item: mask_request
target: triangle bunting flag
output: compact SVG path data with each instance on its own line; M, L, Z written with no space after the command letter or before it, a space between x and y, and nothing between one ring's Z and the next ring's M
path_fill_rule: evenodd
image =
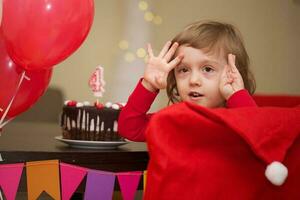
M49 160L45 161L41 161L27 162L26 165L27 180L28 194L28 199L31 200L36 200L43 191L47 192L48 194L56 200L60 200L60 191L59 170L59 164L58 160Z
M7 200L13 200L15 199L19 184L23 169L24 163L21 163L17 164L1 164L0 167L0 189L1 187Z
M86 184L84 200L93 200L97 199L106 200L111 200L113 196L114 185L115 179L115 174L111 172L100 171L96 170L89 170L87 176L87 180Z
M122 194L123 199L126 200L134 200L134 198L140 179L142 173L138 171L134 172L125 172L117 173L117 176Z
M79 167L77 166L64 163L60 163L61 182L62 192L62 200L69 200L78 187L82 180L85 176L87 172L87 169L82 167Z
M143 188L145 192L146 186L147 175L147 171L146 169L143 173Z

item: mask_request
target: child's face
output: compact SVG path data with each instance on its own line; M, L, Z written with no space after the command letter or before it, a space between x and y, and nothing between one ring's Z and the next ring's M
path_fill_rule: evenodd
M220 92L220 83L221 75L227 62L223 56L218 56L211 54L213 53L208 54L201 50L191 47L184 46L180 46L177 52L177 55L183 55L184 57L180 64L175 68L175 77L177 85L178 92L180 97L182 101L186 101L193 102L199 105L210 108L223 107L225 102L224 98Z

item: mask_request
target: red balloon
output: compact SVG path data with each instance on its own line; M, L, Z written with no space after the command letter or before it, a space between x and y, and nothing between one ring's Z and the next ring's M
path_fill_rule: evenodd
M25 111L31 107L39 98L45 91L48 86L52 73L52 69L47 69L45 70L40 70L25 72L25 74L30 80L24 79L20 86L19 90L5 118L10 118L15 116ZM19 82L24 69L15 64L11 59L8 54L6 50L2 36L0 34L0 76L1 74L0 83L0 118L3 116L4 112L8 105L10 101L16 93Z
M2 29L8 53L15 63L27 70L49 69L50 68L62 61L72 54L82 43L85 39L92 25L94 13L94 5L93 0L7 0L3 0L3 8Z

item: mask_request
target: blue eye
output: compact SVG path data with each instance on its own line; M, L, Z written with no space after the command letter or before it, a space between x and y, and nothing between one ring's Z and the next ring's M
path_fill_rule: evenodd
M208 66L204 66L202 69L203 72L209 73L214 72L214 69L212 67Z

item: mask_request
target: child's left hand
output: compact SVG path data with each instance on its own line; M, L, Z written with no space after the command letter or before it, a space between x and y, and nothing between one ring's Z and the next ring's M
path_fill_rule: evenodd
M236 66L235 65L235 55L231 54L228 54L228 64L226 64L222 74L221 77L220 85L220 89L221 93L226 100L228 100L232 94L233 95L236 92L242 89L244 89L244 84L243 79Z

